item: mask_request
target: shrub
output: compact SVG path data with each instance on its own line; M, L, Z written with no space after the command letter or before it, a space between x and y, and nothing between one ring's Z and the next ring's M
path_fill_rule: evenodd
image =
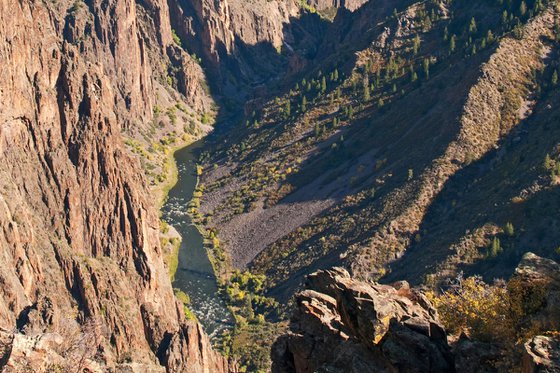
M534 317L546 306L546 294L547 284L542 281L534 281L528 282L516 277L512 278L509 282L499 281L492 285L488 285L478 276L471 277L464 279L460 275L448 290L437 296L432 291L427 294L437 309L441 320L448 331L454 334L464 333L470 337L483 341L498 343L511 350L515 344L539 334L558 329L560 325L552 323L543 325L539 319Z
M174 43L180 46L182 45L182 42L180 38L174 29L172 29L172 36Z
M509 304L506 287L502 285L498 286L490 286L484 283L480 277L471 277L464 279L459 277L450 289L438 297L432 297L441 319L449 332L456 334L464 333L473 338L485 341L495 340L504 337L511 337L511 321L508 315Z
M489 257L495 257L499 255L499 254L503 252L503 250L501 246L501 243L498 237L494 237L494 238L490 246L488 254Z
M515 230L513 224L510 222L506 223L506 224L504 228L504 232L509 236L514 236L515 232Z

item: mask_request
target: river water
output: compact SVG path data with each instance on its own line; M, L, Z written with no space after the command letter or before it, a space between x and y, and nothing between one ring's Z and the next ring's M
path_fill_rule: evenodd
M174 153L178 171L178 182L169 192L167 201L162 208L163 219L177 230L182 237L182 241L179 253L179 264L172 287L177 288L189 295L191 301L189 307L194 313L208 335L215 337L225 330L230 328L232 324L232 317L223 299L219 296L216 278L206 250L204 246L204 240L202 235L193 223L188 213L188 205L192 198L197 185L196 154L203 142L199 141Z

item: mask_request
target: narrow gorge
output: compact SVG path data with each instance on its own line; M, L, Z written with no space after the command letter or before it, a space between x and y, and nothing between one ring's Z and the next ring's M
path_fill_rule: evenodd
M178 258L177 268L173 276L173 286L185 294L188 298L188 304L198 321L204 326L204 330L211 336L215 336L232 326L232 316L218 290L218 285L212 264L209 259L204 242L203 234L193 221L189 211L198 184L197 165L197 153L202 146L201 140L176 152L174 158L178 166L178 177L176 185L169 191L167 199L162 209L162 219L178 231L181 242L176 249Z
M1 1L0 6L0 59L2 66L0 89L0 137L2 185L0 222L2 233L0 321L2 341L1 365L8 371L44 371L73 369L95 371L110 369L144 371L236 371L235 365L213 350L207 337L197 322L188 320L173 293L160 242L157 212L147 186L150 175L144 176L139 160L126 150L125 143L133 146L144 141L143 135L151 132L150 142L164 137L167 129L154 128L154 117L158 107L172 102L190 114L210 110L211 100L203 90L204 78L201 68L173 42L167 3L155 1L138 4L133 1L107 1L69 2Z
M554 0L117 0L0 0L0 372L165 372L226 373L249 372L559 372L560 322L559 304L560 218L555 208L560 202L560 2Z

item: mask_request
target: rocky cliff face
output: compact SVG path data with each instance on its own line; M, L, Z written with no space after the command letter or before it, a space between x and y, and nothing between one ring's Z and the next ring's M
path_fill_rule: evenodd
M172 26L180 37L186 49L202 58L209 72L213 76L214 88L228 98L243 101L251 91L246 85L254 87L270 81L279 80L286 75L299 73L307 67L318 51L328 23L317 14L303 10L301 2L294 0L258 0L254 1L230 0L216 2L208 0L182 0L170 2ZM318 1L307 1L309 6L320 11L329 10L335 13L339 9L356 11L369 1L365 0ZM372 7L379 8L387 5L374 3Z
M202 58L214 83L215 90L229 99L243 101L250 98L251 90L256 86L270 85L271 81L278 81L287 74L293 74L301 71L316 52L324 29L323 22L318 15L302 11L301 4L294 0L259 0L250 2L239 0L214 1L202 0L187 1L183 0L172 4L172 25L177 31L187 49Z
M189 72L192 62L172 44L167 5L157 0L138 3L130 0L75 2L6 1L0 2L0 62L3 67L0 73L0 230L0 325L3 329L1 364L18 372L25 366L34 371L75 362L76 353L84 364L98 365L103 369L127 366L133 370L219 372L235 370L225 359L212 350L207 338L195 322L187 321L173 294L159 244L159 223L154 207L149 199L139 163L127 154L120 132L127 127L144 125L150 121L157 98L154 89L157 68L152 63L172 57L182 65L184 101L194 106L202 102L196 70ZM149 29L157 33L147 36ZM57 355L61 360L47 358Z
M384 285L356 281L342 268L316 272L308 277L305 290L297 295L297 307L291 322L291 331L277 340L272 350L273 372L326 372L335 371L358 372L496 372L496 363L502 358L498 346L469 339L463 335L458 339L449 338L438 316L437 312L421 290L409 287L407 282ZM523 285L541 284L546 288L545 305L534 314L530 322L536 322L546 330L553 330L560 319L559 313L551 314L558 301L558 264L530 253L523 258L513 277ZM559 338L553 334L548 336L537 336L526 342L523 361L515 361L516 367L524 372L552 372L558 370Z
M251 74L263 75L259 68L272 64L275 59L274 54L283 47L285 35L284 29L290 18L298 13L298 5L292 0L247 2L234 0L220 1L197 0L193 1L179 1L174 4L173 15L173 25L189 50L201 56L219 80L230 79L234 77L225 77L227 71L236 75L237 84L247 79L252 80ZM250 57L255 59L248 64Z

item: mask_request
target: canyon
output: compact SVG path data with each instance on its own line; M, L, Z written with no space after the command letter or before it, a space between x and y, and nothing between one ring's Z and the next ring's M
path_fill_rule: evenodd
M0 323L4 340L11 340L11 346L3 350L2 361L8 371L66 369L78 359L91 371L104 371L108 367L141 371L179 371L222 372L235 371L235 365L213 350L199 324L185 318L182 308L174 296L159 241L159 221L139 162L127 152L122 135L123 130L139 131L151 121L155 105L161 100L181 99L184 104L194 108L203 107L210 99L202 91L202 70L190 57L173 43L166 2L150 1L141 6L133 1L66 2L3 1L0 5L1 44L0 141L2 184L0 223L2 230ZM163 61L176 68L177 85L171 89L161 89L158 76ZM33 350L21 354L20 348Z
M384 371L506 371L514 366L526 372L554 371L558 352L558 263L560 257L557 207L560 179L558 61L559 7L557 1L511 1L261 0L52 0L0 0L0 358L1 371L245 372ZM533 284L546 284L546 294L515 322L533 331L516 342L514 356L504 352L507 341L482 341L452 329L439 300L462 277L490 283L498 278L516 286L487 285L486 289L533 291Z

